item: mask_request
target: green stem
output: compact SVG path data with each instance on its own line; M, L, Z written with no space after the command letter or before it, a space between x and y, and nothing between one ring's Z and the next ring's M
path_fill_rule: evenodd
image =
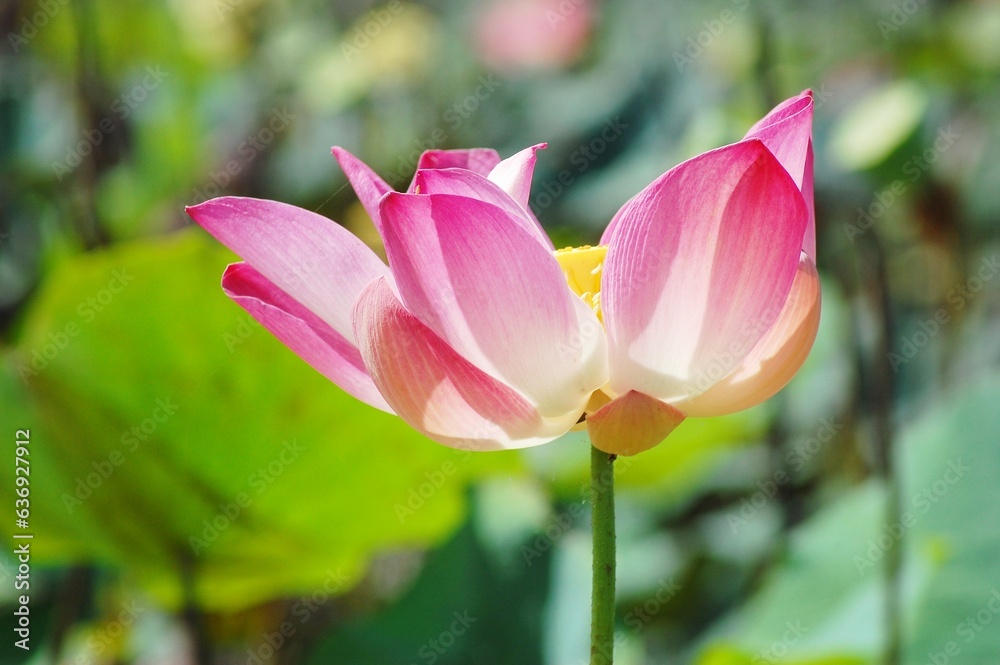
M615 455L610 455L592 447L591 452L591 469L590 490L592 507L593 561L592 594L591 665L613 665L614 638L616 566L615 547L614 482L614 465Z

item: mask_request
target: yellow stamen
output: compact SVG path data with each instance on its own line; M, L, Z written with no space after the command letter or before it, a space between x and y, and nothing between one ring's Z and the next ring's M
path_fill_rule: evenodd
M607 251L607 246L589 246L569 247L555 251L555 256L565 276L570 289L588 304L603 323L600 305L601 280L604 262Z

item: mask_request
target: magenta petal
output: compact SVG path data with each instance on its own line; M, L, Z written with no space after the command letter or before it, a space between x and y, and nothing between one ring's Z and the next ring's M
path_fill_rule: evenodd
M809 219L802 249L812 258L816 258L815 239L815 219L813 197L813 177L812 121L814 105L812 92L808 90L797 96L784 101L751 128L744 139L760 139L790 174L800 189L809 210Z
M494 149L480 148L473 149L439 150L428 150L421 154L417 164L417 170L430 169L460 168L472 171L486 177L494 167L501 161L498 153Z
M351 395L381 410L392 413L391 409L378 391L363 363L359 350L344 337L246 263L236 263L227 267L222 280L224 292L244 309L265 328L315 369Z
M790 174L798 187L802 188L804 184L807 149L811 142L812 132L812 121L814 106L812 92L808 90L798 96L785 100L759 121L746 133L745 139L760 139Z
M815 261L817 259L815 213L813 168L814 164L814 156L812 143L810 142L807 152L804 181L801 190L808 212L808 221L803 240L803 251Z
M388 268L364 243L338 224L318 214L285 203L249 198L225 197L210 200L186 209L189 215L219 241L237 254L276 286L317 315L347 340L353 342L353 331L350 314L354 301L363 288L375 278L389 275Z
M810 222L803 248L810 256L815 257L815 235L813 205L813 165L811 135L812 131L813 97L811 90L807 90L797 96L783 101L763 118L752 126L743 140L760 139L790 174L800 188L810 211ZM630 200L615 214L601 238L601 244L608 244L623 211L631 204Z
M526 230L533 235L549 251L554 250L554 246L533 215L520 205L505 191L493 182L480 175L464 169L434 169L418 171L414 178L415 191L421 194L448 194L480 200L494 205L503 209Z
M607 381L604 332L592 311L568 289L564 276L552 253L524 228L523 221L503 209L483 201L450 195L419 195L389 194L382 202L386 250L405 307L473 364L519 391L535 404L545 418L582 411L591 393Z
M494 167L488 176L489 180L497 184L517 202L527 217L537 229L544 242L549 248L555 250L553 245L530 207L529 202L532 178L537 158L536 154L537 150L547 148L547 143L540 143L525 149L502 161Z
M403 307L395 296L386 280L380 279L366 288L359 298L354 311L355 327L363 359L377 385L397 414L416 429L439 443L456 448L478 450L517 448L542 444L564 434L574 423L573 417L554 424L544 421L534 406L516 391L491 377L460 356L444 341Z
M336 146L332 148L332 152L343 170L362 205L372 220L377 230L381 233L381 224L378 213L378 203L383 195L394 189L384 181L369 167L365 163L343 148Z
M536 154L537 150L547 148L547 143L540 143L523 150L497 164L490 172L488 178L506 192L523 208L527 210L533 173L537 158Z
M751 139L700 155L667 172L634 198L624 209L609 244L602 285L602 303L610 350L611 388L618 395L634 390L673 404L707 389L737 366L751 351L781 311L796 273L806 221L806 209L799 190L787 172L761 142Z

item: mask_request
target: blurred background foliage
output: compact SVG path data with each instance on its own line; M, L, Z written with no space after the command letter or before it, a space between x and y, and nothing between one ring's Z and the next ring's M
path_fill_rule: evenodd
M531 203L558 244L592 243L620 205L664 170L701 151L738 139L772 104L809 86L814 90L819 258L825 310L817 346L801 374L770 404L729 418L689 421L655 450L619 463L619 663L696 663L702 665L923 663L993 665L1000 656L1000 287L1000 84L1000 4L995 1L873 0L858 2L496 0L492 3L217 0L7 0L0 7L0 426L9 445L16 429L31 428L32 476L31 652L13 648L16 563L9 547L0 552L2 663L112 664L583 663L587 658L589 547L585 441L573 437L522 453L464 454L427 442L398 421L347 398L254 324L217 286L229 255L186 219L182 207L223 193L272 198L320 211L374 244L375 231L328 151L336 143L356 152L397 188L406 183L423 148L491 146L506 155L543 140ZM13 461L7 458L0 504L13 504Z

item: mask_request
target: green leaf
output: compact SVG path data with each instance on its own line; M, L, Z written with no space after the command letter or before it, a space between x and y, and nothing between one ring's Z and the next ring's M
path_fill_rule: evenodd
M900 449L906 452L900 464L906 489L902 496L904 508L912 513L916 523L905 545L934 572L922 595L915 602L915 621L909 628L908 654L916 659L929 659L928 654L945 654L950 665L970 665L995 661L1000 649L1000 569L997 565L997 553L1000 540L1000 454L1000 422L995 411L1000 395L1000 377L969 385L912 426L900 442Z
M489 472L509 473L519 466L517 453L464 454L427 441L398 419L354 400L323 378L256 324L218 289L220 274L230 255L193 230L164 241L134 243L68 261L54 272L31 307L17 349L7 360L14 377L22 378L30 400L21 412L0 417L5 428L32 427L32 524L36 562L95 561L124 566L164 602L177 605L188 591L208 609L233 609L300 592L346 592L376 553L389 548L431 547L449 535L465 516L467 480ZM12 483L4 482L0 498L12 504Z
M407 593L389 608L347 621L323 639L306 663L318 665L339 662L373 665L394 665L402 663L436 663L440 665L457 665L469 663L517 663L521 665L540 665L543 661L541 647L546 595L550 577L548 565L499 567L477 541L473 529L469 526L459 531L451 541L430 556L426 566Z
M886 84L867 95L841 116L833 128L830 148L837 161L848 170L863 170L877 165L884 160L914 132L923 118L929 102L928 94L914 81L902 80Z
M785 665L865 665L866 660L860 658L835 656L803 659L791 658L779 658L773 657L769 660L765 657L755 654L748 653L732 646L717 646L706 652L698 662L698 665L756 665L763 662L779 662Z
M814 659L837 657L852 662L863 662L874 653L878 640L878 561L860 572L852 553L863 552L865 543L878 535L879 508L885 494L877 483L869 483L848 493L793 532L785 560L769 575L760 591L735 615L717 627L698 664L750 662L754 659L778 659L782 662L809 663ZM722 659L719 649L724 646L745 659Z
M995 377L964 388L913 423L897 440L900 514L891 520L885 514L886 491L881 482L872 480L839 497L792 533L787 556L766 578L758 593L736 613L715 627L701 654L700 665L751 662L745 659L785 653L780 662L874 662L884 647L884 566L887 552L902 545L902 630L906 662L946 662L950 665L974 665L992 661L1000 650L1000 635L992 625L1000 619L1000 570L996 565L996 545L1000 540L1000 485L996 482L1000 474L1000 422L994 412L1000 396L1000 378Z

